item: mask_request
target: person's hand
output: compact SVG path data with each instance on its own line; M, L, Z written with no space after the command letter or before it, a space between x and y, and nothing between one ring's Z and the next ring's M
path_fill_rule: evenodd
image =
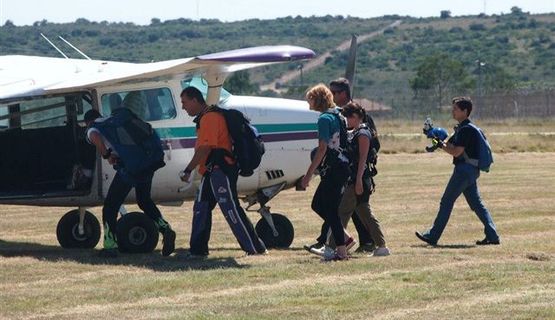
M303 177L301 181L301 186L304 190L305 189L309 186L309 183L311 179L312 178L306 175L304 176Z
M362 179L357 179L356 183L355 184L355 194L357 195L361 195L363 192L363 186Z

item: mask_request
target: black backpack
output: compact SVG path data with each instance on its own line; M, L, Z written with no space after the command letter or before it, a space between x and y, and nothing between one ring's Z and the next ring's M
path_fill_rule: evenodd
M372 134L372 139L370 145L370 151L375 148L375 153L377 158L377 154L381 147L380 142L378 138L377 132L377 128L374 121L371 116L367 113L366 114L364 121L365 124L368 128Z
M360 130L364 129L370 131L371 137L369 148L367 156L367 164L370 176L372 177L378 174L376 166L378 157L378 152L380 148L380 144L377 135L376 131L372 129L366 121L360 128L356 129L353 133L352 142L349 144L348 151L351 161L352 169L355 174L358 167L358 156L359 152L358 145L358 138L360 134Z
M237 163L239 175L246 177L253 175L255 169L259 167L265 150L264 144L260 135L255 127L251 125L249 120L241 111L233 109L224 109L217 106L212 106L208 112L218 112L222 114L226 122L232 142L232 153L226 152L226 155L233 157ZM200 120L197 127L200 123Z

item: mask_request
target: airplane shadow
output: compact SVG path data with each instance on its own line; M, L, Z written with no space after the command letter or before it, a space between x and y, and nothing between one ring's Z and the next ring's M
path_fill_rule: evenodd
M73 261L84 264L97 265L122 265L139 267L161 272L168 272L198 270L225 269L236 269L249 268L249 265L239 264L234 257L210 257L199 259L193 259L186 257L186 250L182 249L177 249L175 254L168 257L161 257L159 249L152 253L144 254L127 254L123 253L115 258L107 258L97 257L99 250L87 249L66 249L56 246L33 243L16 242L0 240L0 257L30 257L42 261L56 262L63 261ZM210 249L216 251L220 249L216 248L217 249Z

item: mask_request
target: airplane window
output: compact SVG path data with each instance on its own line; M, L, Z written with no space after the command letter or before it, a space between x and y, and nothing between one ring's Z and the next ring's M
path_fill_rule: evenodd
M176 111L171 92L168 88L157 88L155 89L151 89L112 93L102 95L101 100L103 115L109 115L115 109L121 107L125 107L131 110L140 118L147 121L153 121L171 119L176 116Z
M196 87L202 93L204 98L206 99L207 94L208 90L208 85L206 81L202 78L200 77L195 77L191 78L185 79L181 81L181 85L183 89L190 86ZM230 97L232 93L230 93L222 87L220 97L220 103L224 101Z
M4 105L0 105L0 128L14 128L31 129L66 126L69 121L82 120L84 113L92 107L90 99L86 99L84 94L79 93L60 96L48 97L40 97L11 104L10 107Z
M8 128L8 124L9 125L7 116L8 114L8 108L3 106L0 106L0 130Z

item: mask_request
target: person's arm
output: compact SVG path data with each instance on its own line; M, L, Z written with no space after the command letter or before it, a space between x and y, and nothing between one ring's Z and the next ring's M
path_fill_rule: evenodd
M359 151L358 164L356 179L355 184L355 193L358 195L362 194L363 190L363 186L362 179L364 172L367 160L369 150L370 142L369 137L363 135L359 135L358 140Z
M186 182L189 181L190 176L192 171L200 164L201 160L206 158L210 153L212 151L212 147L208 145L201 145L196 149L192 158L189 163L184 170L182 176L181 175L181 180Z
M455 157L458 157L463 154L465 148L461 146L457 146L449 142L448 143L440 142L440 148L442 149L449 154Z
M102 157L108 161L112 165L116 163L118 158L114 156L111 152L112 151L107 149L99 132L95 131L91 131L88 136L89 140L93 143L98 151Z
M461 156L465 150L465 147L471 143L472 139L472 132L466 127L461 127L455 137L451 138L447 143L439 142L440 148L444 150L447 153L455 157Z
M301 182L301 187L306 188L309 184L309 182L318 166L322 161L324 157L327 150L327 145L328 143L324 140L319 140L319 144L318 148L310 165L306 173Z

